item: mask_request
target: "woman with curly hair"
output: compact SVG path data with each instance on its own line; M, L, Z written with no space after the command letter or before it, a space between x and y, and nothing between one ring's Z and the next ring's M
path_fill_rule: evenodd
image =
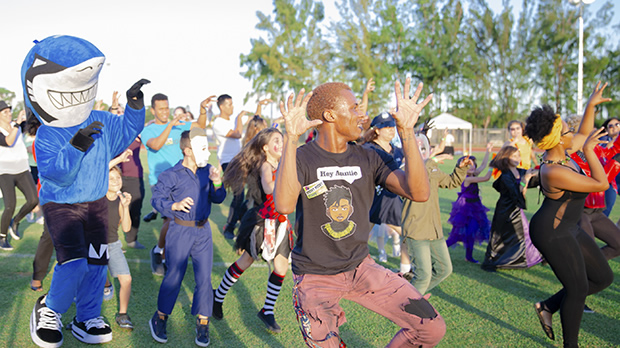
M526 134L544 151L540 169L540 186L545 198L540 208L532 218L530 228L532 241L548 262L563 288L549 298L534 305L541 325L546 335L553 340L552 315L560 309L560 313L565 347L578 347L578 334L586 296L603 290L613 282L613 274L605 258L595 242L578 224L583 211L585 199L589 192L605 191L609 186L605 172L594 151L596 145L603 142L598 138L603 135L603 128L593 131L595 106L611 99L601 97L606 84L601 87L599 82L591 95L585 110L584 116L577 132L566 123L547 105L535 108L527 119ZM591 177L584 175L580 168L569 156L570 149L581 149L590 166Z
M213 318L219 320L223 318L223 304L226 294L242 275L245 270L261 257L269 262L273 262L274 269L269 277L265 302L263 307L257 315L271 332L278 333L282 331L274 316L274 307L288 268L288 259L291 252L292 238L292 229L287 217L276 212L273 199L273 194L276 170L282 153L283 143L283 136L276 128L266 128L261 131L233 158L225 172L223 181L224 185L236 194L242 191L247 184L247 197L253 201L254 207L246 212L242 218L235 246L243 255L232 265L226 271L214 297Z

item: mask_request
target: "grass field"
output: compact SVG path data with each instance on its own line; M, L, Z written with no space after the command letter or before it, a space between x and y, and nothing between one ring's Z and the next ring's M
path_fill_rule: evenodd
M546 347L561 346L561 326L558 314L554 318L555 341L548 340L541 329L533 309L533 303L548 296L561 288L549 267L539 265L527 270L499 271L495 273L484 272L477 266L464 261L464 249L460 245L450 250L455 273L432 291L430 301L446 319L448 330L439 347ZM236 284L229 293L224 304L224 320L212 322L210 326L211 347L304 347L291 303L291 279L289 271L276 307L276 317L284 332L278 335L269 334L256 316L263 303L269 270L265 263L255 263ZM19 226L25 237L19 241L10 241L16 250L0 253L0 347L33 347L29 332L29 319L34 302L42 294L31 291L29 287L32 271L32 261L42 229L41 225L29 224L24 220ZM151 274L148 251L156 242L162 219L141 224L139 239L148 249L142 250L127 249L126 255L132 272L133 284L129 312L135 327L133 331L122 330L114 322L114 316L117 311L117 290L113 300L104 302L103 314L112 325L114 340L107 347L149 347L160 346L151 337L147 323L156 308L158 290L162 279ZM620 259L609 261L616 279L612 285L601 293L588 298L587 302L597 313L583 315L579 342L582 347L620 347ZM341 335L349 347L383 347L399 329L393 323L351 302L342 301L348 321L341 328ZM190 264L175 308L168 321L168 347L194 347L195 318L191 314L191 304L194 285L193 272ZM231 196L221 205L214 205L210 219L214 237L214 264L212 278L214 288L218 285L225 270L237 257L232 248L232 241L225 239L219 231L225 223ZM458 190L439 190L444 234L449 234L451 226L446 222ZM483 203L490 208L489 220L499 194L487 182L480 185ZM536 211L539 205L537 189L529 189L528 194L528 218ZM64 347L85 346L65 330ZM486 245L475 248L474 257L482 261ZM73 318L76 310L73 306L62 318L66 324ZM399 259L390 257L385 267L398 269ZM150 192L147 187L147 195L142 213L150 211ZM612 212L611 219L616 222L620 216L620 202ZM451 160L440 166L444 171L451 172L455 161ZM52 275L51 262L50 272L44 282L44 291L48 290ZM376 244L370 242L371 255L377 255ZM391 251L388 243L388 256Z

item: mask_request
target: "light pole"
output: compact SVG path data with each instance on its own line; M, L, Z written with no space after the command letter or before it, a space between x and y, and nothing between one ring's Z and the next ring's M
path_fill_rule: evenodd
M582 105L583 83L583 10L584 4L591 4L596 0L569 0L571 4L580 6L579 23L579 42L578 65L578 80L577 103L577 114L580 115L582 114Z

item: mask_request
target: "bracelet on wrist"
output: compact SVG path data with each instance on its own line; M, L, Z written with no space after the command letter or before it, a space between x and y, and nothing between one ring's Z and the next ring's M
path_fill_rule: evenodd
M222 185L221 181L220 183L216 184L214 182L213 186L216 188L220 188Z
M435 157L431 157L432 160L436 163L438 163L438 159Z
M521 181L520 184L524 187L526 187L526 183L523 181Z

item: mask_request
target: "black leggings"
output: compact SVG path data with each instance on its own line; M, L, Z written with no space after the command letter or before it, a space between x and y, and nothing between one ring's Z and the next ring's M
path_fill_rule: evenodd
M0 236L6 237L12 217L16 223L20 221L38 205L39 201L35 184L29 171L25 171L18 174L0 174L0 188L2 192L4 204L4 211L3 211L0 223ZM15 190L16 186L24 195L26 199L26 203L22 206L17 214L13 218L17 202Z
M601 251L607 260L620 256L620 228L604 214L604 208L598 208L594 209L588 208L584 208L584 211L581 217L580 225L585 231L589 235L594 239L596 237L607 244L601 248Z
M586 296L601 291L611 284L613 280L613 273L605 258L592 238L582 228L572 229L559 229L530 235L534 244L543 255L558 279L564 287L558 292L542 302L552 314L560 310L564 342L564 346L577 346L578 334Z

